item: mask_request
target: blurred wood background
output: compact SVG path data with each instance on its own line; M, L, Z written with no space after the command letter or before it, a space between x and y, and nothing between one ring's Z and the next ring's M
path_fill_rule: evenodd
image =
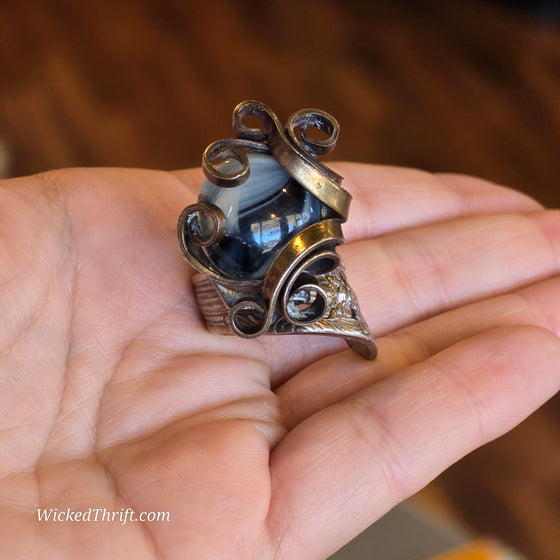
M201 150L210 142L230 135L231 110L240 99L259 99L272 106L283 120L296 109L312 106L329 111L341 122L342 134L333 158L475 174L523 190L550 206L560 206L560 10L556 1L530 3L533 9L516 8L518 3L447 1L260 1L256 0L188 2L178 0L48 1L0 2L0 139L7 154L7 174L20 175L63 166L128 166L170 169L200 165ZM558 396L510 434L474 453L451 468L425 491L475 530L496 535L534 560L559 560L560 549L560 401Z

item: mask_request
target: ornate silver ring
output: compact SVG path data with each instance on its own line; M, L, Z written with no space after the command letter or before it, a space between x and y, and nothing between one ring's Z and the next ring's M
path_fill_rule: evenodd
M233 128L236 138L216 141L204 150L202 165L207 180L203 183L197 203L184 208L178 223L179 244L187 260L198 272L193 277L199 307L210 330L251 339L266 334L316 334L342 336L353 350L367 359L375 359L377 352L376 344L360 311L356 297L346 279L343 263L335 248L344 242L341 225L347 218L352 196L341 186L342 177L318 161L318 156L329 152L335 147L339 130L338 122L329 114L313 108L293 113L284 128L269 107L257 101L245 101L236 106L233 113ZM256 117L261 127L252 129L242 122L249 116ZM325 138L318 140L308 134L312 128L319 129Z

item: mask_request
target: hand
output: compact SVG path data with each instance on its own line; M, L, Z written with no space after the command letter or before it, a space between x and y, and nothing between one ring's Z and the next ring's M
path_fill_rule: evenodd
M346 163L337 167L354 197L342 253L351 285L378 340L379 358L371 363L353 354L339 339L300 336L268 337L252 340L209 334L201 320L189 278L192 271L180 254L174 228L181 209L195 200L203 177L197 170L172 174L135 170L68 170L4 182L0 188L0 505L0 557L9 558L323 559L400 501L415 492L460 457L511 428L559 390L560 268L560 213L543 210L526 196L476 179ZM38 521L37 507L84 513L90 508L118 512L129 507L136 512L168 512L170 521Z

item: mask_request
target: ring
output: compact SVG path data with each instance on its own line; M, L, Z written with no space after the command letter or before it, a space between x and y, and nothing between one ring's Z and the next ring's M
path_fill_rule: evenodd
M360 311L356 297L347 281L342 261L335 248L344 242L341 225L347 218L352 196L341 186L342 178L317 159L335 148L340 126L330 114L314 109L306 109L293 113L284 128L270 108L257 101L245 101L234 107L233 128L236 138L220 140L209 145L203 153L202 168L207 179L202 185L197 203L186 207L180 215L177 231L180 247L185 257L198 273L192 277L199 306L209 330L251 339L265 334L316 334L342 336L353 350L367 359L374 360L377 353L376 343ZM248 127L244 122L249 117L258 122L259 128Z

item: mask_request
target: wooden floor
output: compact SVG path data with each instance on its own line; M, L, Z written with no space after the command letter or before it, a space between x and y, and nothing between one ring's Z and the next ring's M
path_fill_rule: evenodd
M57 167L81 165L139 166L169 169L200 165L201 150L210 142L228 135L232 108L240 99L262 99L284 118L302 107L318 107L333 113L341 123L342 132L335 158L475 174L524 190L548 205L560 206L560 21L551 21L553 2L536 2L542 12L518 12L497 3L454 1L263 1L254 0L191 2L176 0L114 0L110 2L62 0L43 1L0 2L0 138L7 147L13 176ZM429 490L474 529L499 536L534 560L560 559L560 399L556 398L510 434L469 456L441 476Z

